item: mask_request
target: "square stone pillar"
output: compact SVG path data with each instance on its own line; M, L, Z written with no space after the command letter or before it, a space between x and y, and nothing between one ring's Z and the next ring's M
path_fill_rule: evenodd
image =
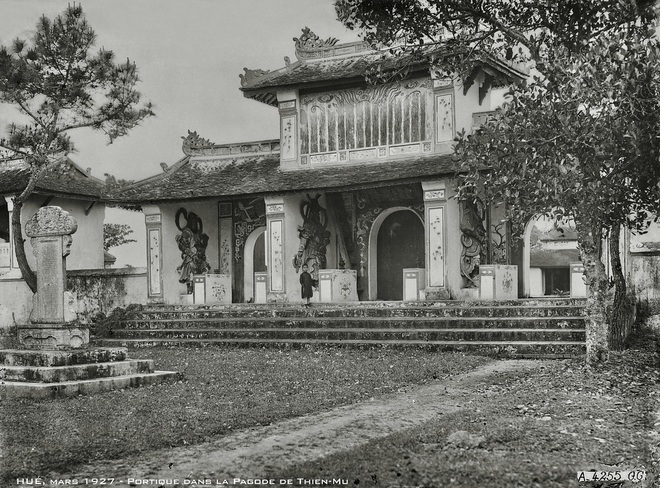
M30 318L31 326L18 328L18 340L27 348L41 348L82 347L89 342L89 329L72 323L77 319L72 293L66 292L66 257L69 253L72 240L71 235L77 231L77 222L69 213L56 206L43 207L26 223L25 230L27 236L31 237L31 243L36 259L37 291L33 298L33 308Z
M147 274L148 280L147 299L148 303L164 303L164 296L162 274L162 214L159 207L152 205L146 205L142 207L145 217L145 221L147 244Z
M267 263L267 302L285 302L286 298L284 256L285 250L285 218L283 196L275 196L273 197L265 197L267 232L266 248L267 252L266 259Z
M426 272L426 285L425 296L427 300L442 300L451 298L446 287L446 209L447 203L445 181L431 181L422 183L425 212L425 220Z

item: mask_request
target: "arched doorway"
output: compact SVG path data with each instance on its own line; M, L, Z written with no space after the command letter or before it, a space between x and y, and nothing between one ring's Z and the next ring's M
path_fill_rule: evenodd
M374 222L372 233L376 238L371 242L372 250L371 257L375 259L375 278L369 282L376 285L375 294L370 290L371 297L382 300L403 300L403 278L402 269L407 268L417 268L424 267L425 255L424 227L421 218L410 209L391 209L380 216L379 222Z
M255 229L246 239L244 251L244 302L251 302L254 298L254 272L266 272L266 266L265 235L266 226L262 226Z
M573 219L554 219L539 215L532 218L527 224L524 235L523 268L523 288L524 296L530 297L571 296L570 262L580 262L575 225Z

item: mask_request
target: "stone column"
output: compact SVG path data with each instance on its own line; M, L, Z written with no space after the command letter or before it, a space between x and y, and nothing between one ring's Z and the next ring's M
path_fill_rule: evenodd
M5 278L16 277L22 277L18 264L15 252L14 241L14 234L11 222L12 222L12 217L13 209L14 205L12 196L5 196L4 198L6 202L8 211L9 233L10 259L10 265L9 272L4 275Z
M33 308L30 318L31 325L27 327L19 327L18 338L21 344L29 348L42 348L81 347L89 343L89 333L87 328L72 324L77 318L72 294L66 291L66 257L69 253L72 240L71 235L77 231L77 222L69 213L56 206L43 207L26 223L25 230L27 236L31 237L31 243L36 259L37 291L33 298Z
M446 219L446 191L444 181L432 181L430 182L422 182L424 197L425 216L426 272L427 286L425 294L427 300L444 299L449 299L449 294L446 287L446 241L445 237Z
M146 205L142 207L145 218L145 224L147 244L147 262L148 280L147 299L148 303L164 303L164 295L162 275L162 215L159 206Z

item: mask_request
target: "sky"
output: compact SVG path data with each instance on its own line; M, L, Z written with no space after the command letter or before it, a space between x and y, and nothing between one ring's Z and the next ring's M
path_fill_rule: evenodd
M97 34L97 44L115 52L117 61L129 58L137 64L141 82L138 88L155 106L156 116L146 120L127 135L108 146L105 136L84 130L72 135L78 152L69 156L83 168L92 167L92 175L103 179L106 172L122 179L141 179L161 172L160 163L172 164L182 158L181 137L191 130L216 143L243 142L277 138L279 133L278 116L275 108L244 98L239 89L243 68L273 70L284 66L284 55L295 61L293 37L298 37L303 27L308 26L322 38L335 37L344 42L357 41L357 34L346 30L337 20L331 0L81 0L81 4L88 21ZM53 17L63 11L72 0L0 0L0 45L7 45L16 37L29 38L41 14ZM4 126L10 118L10 112L0 105L0 126Z
M97 46L114 51L117 61L128 58L136 63L141 81L137 89L155 105L155 115L109 146L104 135L85 130L71 133L76 149L70 158L84 168L90 168L93 176L103 179L106 173L115 175L118 179L137 180L163 172L159 163L173 164L184 156L181 149L182 137L190 130L218 144L279 138L279 122L277 109L243 97L239 77L244 68L271 70L284 67L284 55L295 61L294 39L306 25L322 38L334 37L345 43L358 40L357 34L346 29L336 19L332 0L80 0L88 22L97 34ZM54 17L64 11L71 0L0 0L0 45L9 45L15 37L30 38L40 15ZM116 267L128 265L144 266L146 262L143 214L106 209L106 222L128 223L134 231L131 236L139 242L110 249L117 258ZM12 111L0 104L0 132L11 121Z

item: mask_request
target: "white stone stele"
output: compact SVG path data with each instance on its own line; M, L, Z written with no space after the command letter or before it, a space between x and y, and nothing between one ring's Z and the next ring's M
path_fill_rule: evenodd
M483 300L513 300L518 298L518 281L517 266L513 265L479 265L480 281L480 298Z
M325 303L358 302L357 287L357 270L331 269L319 270L319 284L318 288L319 302Z

